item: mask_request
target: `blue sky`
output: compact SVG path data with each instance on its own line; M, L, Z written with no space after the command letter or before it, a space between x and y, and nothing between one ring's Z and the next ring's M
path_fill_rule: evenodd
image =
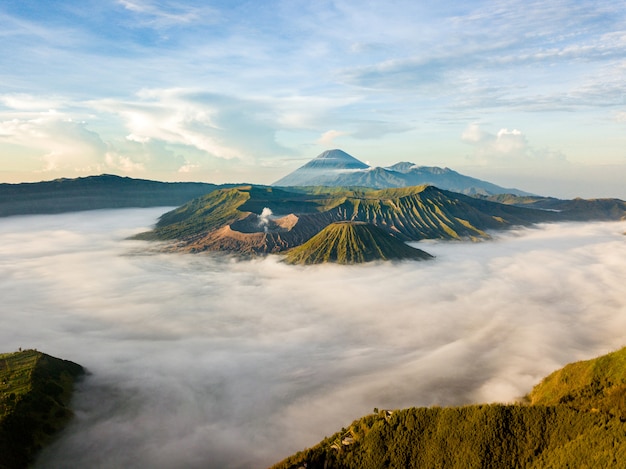
M626 3L622 1L467 1L463 2L401 1L281 1L55 0L4 0L0 5L0 182L34 181L108 173L162 180L271 183L328 148L339 148L377 167L401 161L448 167L502 185L558 197L626 197Z

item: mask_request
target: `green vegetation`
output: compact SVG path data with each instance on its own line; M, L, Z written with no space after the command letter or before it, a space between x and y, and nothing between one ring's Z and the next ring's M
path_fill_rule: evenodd
M292 264L316 264L328 262L333 262L341 264L350 264L368 262L376 260L396 260L407 259L422 260L432 258L430 255L418 249L413 248L394 238L386 232L376 226L360 222L341 222L331 224L305 243L289 251L286 256L285 261Z
M281 252L302 244L332 223L344 221L369 223L402 241L415 241L423 239L484 239L489 237L485 230L498 229L544 221L556 221L559 216L554 212L510 206L440 190L432 186L419 186L377 190L361 188L335 188L313 187L290 190L261 186L242 186L217 190L163 215L153 231L136 236L137 239L160 240L177 240L179 249L193 251L211 250L244 253L260 253ZM264 208L272 212L271 220L261 218Z
M34 350L27 350L14 353L0 354L0 468L25 468L33 459L37 451L68 421L72 414L67 407L73 387L74 380L85 372L81 366L71 362L58 359Z
M626 422L626 348L595 359L573 363L551 374L535 387L529 395L530 402L534 405L565 405L577 410L599 412L618 417Z
M503 405L499 404L441 408L411 408L393 412L377 410L311 448L298 453L275 465L274 469L294 469L306 465L307 469L331 467L336 468L548 468L593 468L624 467L626 456L626 352L626 348L596 359L569 365L545 378L528 396L529 404Z
M237 209L246 202L250 196L249 192L238 188L217 190L205 195L161 216L154 231L138 234L135 239L164 240L193 237L207 231L217 229L241 219L246 215Z

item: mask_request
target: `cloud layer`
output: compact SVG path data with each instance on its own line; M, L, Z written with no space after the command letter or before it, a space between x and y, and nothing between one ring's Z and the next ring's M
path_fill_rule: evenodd
M541 377L566 363L608 352L626 343L626 300L622 294L626 278L626 223L610 223L549 225L499 234L492 243L418 243L438 258L430 262L301 268L284 265L274 257L246 263L215 255L160 254L149 250L147 244L123 239L155 222L162 209L143 209L7 218L0 225L0 295L3 299L0 340L6 352L28 346L83 364L92 372L79 387L75 398L76 418L60 439L43 453L38 467L262 467L315 442L375 408L515 400L529 391Z

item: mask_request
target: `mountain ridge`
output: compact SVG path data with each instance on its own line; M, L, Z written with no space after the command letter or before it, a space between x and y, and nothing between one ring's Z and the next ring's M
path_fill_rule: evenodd
M299 452L274 465L271 469L295 469L304 466L308 469L382 467L425 468L510 468L583 467L594 468L617 467L626 460L626 366L626 347L618 351L589 360L570 364L554 372L533 388L525 403L511 404L480 404L457 407L428 407L387 410L374 409L374 413L356 420L352 424L308 449Z
M169 206L177 206L223 186L208 183L190 182L164 182L142 179L137 179L108 174L75 178L62 178L34 183L0 184L0 217L15 215L36 214L50 214L90 210L114 208Z
M278 253L303 244L333 222L351 221L371 223L402 242L429 239L456 240L464 239L477 240L490 238L489 231L542 222L553 222L579 220L618 220L626 217L626 201L592 201L591 206L576 200L563 203L562 210L547 210L496 202L439 189L433 186L417 186L377 190L364 188L358 189L315 187L294 189L263 186L247 185L216 190L162 215L152 231L137 234L134 239L170 241L169 249L189 252L220 251L250 255Z

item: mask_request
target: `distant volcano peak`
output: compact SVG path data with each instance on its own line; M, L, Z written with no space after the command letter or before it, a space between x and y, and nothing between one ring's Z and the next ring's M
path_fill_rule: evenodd
M384 168L378 167L374 168L339 149L332 149L322 153L291 173L271 185L278 186L324 186L369 187L379 189L399 187L418 186L426 184L433 185L441 189L472 195L479 194L486 195L499 194L532 195L513 188L504 188L488 182L460 174L448 168L422 166L406 161L400 162Z
M322 153L305 165L304 168L314 169L312 168L329 169L366 169L370 166L366 164L345 152L339 149L331 149L333 150L328 150Z
M290 174L272 184L278 186L319 185L324 185L329 179L333 179L337 174L341 174L347 172L367 170L371 167L340 149L333 149L325 151Z

